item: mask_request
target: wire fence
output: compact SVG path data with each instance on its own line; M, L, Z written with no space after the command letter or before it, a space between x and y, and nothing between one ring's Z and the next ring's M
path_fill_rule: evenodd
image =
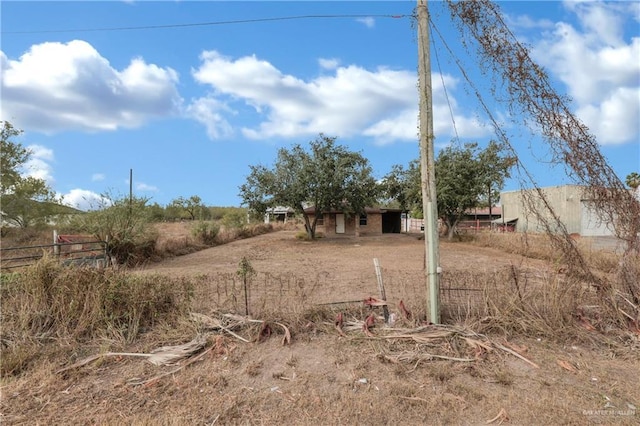
M198 276L194 292L194 309L199 312L210 313L217 311L232 312L257 316L299 312L314 307L333 307L337 309L349 307L359 307L370 309L363 302L369 297L379 297L375 278L370 280L355 280L347 285L332 281L327 275L319 274L310 278L290 273L275 274L259 272L247 277L247 296L245 305L245 288L242 276L235 273L217 273ZM440 282L440 296L443 317L461 319L486 315L489 309L488 300L495 301L502 297L506 290L515 295L514 283L523 283L525 292L543 279L528 271L506 267L498 270L481 273L477 271L457 271L443 273ZM423 272L384 271L384 284L390 312L399 312L400 300L418 318L426 318L426 287Z
M109 262L107 250L107 243L89 236L77 235L57 235L54 231L54 243L50 244L12 247L4 247L0 248L0 270L9 272L32 265L44 257L49 256L57 258L66 265L105 267Z
M490 220L488 219L469 219L458 222L456 230L459 234L489 232L514 232L516 227L515 222L504 222L499 219ZM403 231L406 232L413 233L424 232L424 219L409 218L407 219L403 219ZM440 224L441 227L445 225Z

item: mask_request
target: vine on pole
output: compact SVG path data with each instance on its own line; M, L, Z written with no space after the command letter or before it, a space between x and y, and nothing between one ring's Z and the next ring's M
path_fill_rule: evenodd
M482 70L499 77L507 96L507 104L512 117L524 117L523 122L533 124L551 150L552 163L564 165L568 176L576 183L584 187L584 196L605 222L612 224L615 236L625 242L626 246L615 282L607 281L596 276L585 261L561 220L553 210L544 193L527 174L535 189L522 192L525 206L545 228L552 242L564 255L564 261L571 272L593 283L599 288L601 296L612 306L616 306L615 285L629 295L637 306L640 300L640 202L615 173L600 151L597 141L586 126L569 111L570 99L557 93L553 88L545 71L532 60L526 47L521 44L507 26L497 5L490 0L460 1L447 0L452 19L457 22L465 45L468 49L474 39L477 43L477 53ZM498 136L515 152L513 147L494 121ZM493 81L494 93L499 89Z

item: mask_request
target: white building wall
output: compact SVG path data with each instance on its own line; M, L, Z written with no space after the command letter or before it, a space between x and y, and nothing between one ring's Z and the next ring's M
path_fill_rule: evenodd
M583 200L581 206L581 230L580 234L583 236L610 236L614 235L614 230L612 225L602 218L600 216L594 207L593 204L586 200Z
M537 194L535 190L504 191L501 195L501 201L503 217L507 220L518 218L516 232L530 232L539 233L546 232L544 225L529 209L524 203L524 196L527 192L532 195L538 211L544 214L545 218L554 224L553 216L544 205L542 200ZM560 186L543 188L541 190L555 214L564 225L569 233L581 233L582 221L582 201L583 187L575 185Z

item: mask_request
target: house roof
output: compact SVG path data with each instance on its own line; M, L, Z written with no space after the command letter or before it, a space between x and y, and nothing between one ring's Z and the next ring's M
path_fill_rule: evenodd
M369 207L365 207L365 214L386 213L400 213L406 211L401 209L393 208ZM315 206L311 206L304 209L306 213L315 214ZM344 213L344 210L333 209L332 210L323 212L326 213Z
M491 220L492 223L500 225L504 223L505 224L513 224L518 221L518 220L517 216L516 218L506 218L502 219L502 218Z
M272 208L268 208L265 213L278 214L295 213L295 212L294 208L281 206L277 206Z

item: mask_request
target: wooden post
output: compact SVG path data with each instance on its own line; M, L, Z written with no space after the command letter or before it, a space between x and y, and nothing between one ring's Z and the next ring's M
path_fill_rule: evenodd
M58 235L57 230L53 230L53 252L54 256L59 257L60 255L60 247L58 243Z
M386 302L386 294L384 286L383 281L380 265L378 259L374 257L373 261L376 273L377 280L379 289L380 298ZM385 324L389 324L389 313L388 306L384 304L383 308L383 312Z
M420 148L421 180L423 203L425 242L425 267L427 290L427 312L431 322L435 324L440 324L439 273L439 251L436 186L435 177L434 138L432 99L430 51L429 36L429 18L427 6L427 0L417 0L418 24L418 57L420 100L419 108L420 126Z

